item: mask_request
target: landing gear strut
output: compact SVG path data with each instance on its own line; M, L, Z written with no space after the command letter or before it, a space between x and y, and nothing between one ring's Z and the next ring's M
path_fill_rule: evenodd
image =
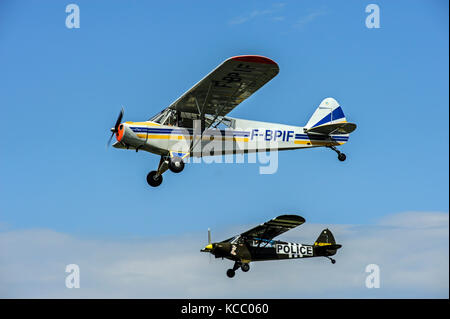
M328 256L325 257L328 258L331 262L333 264L337 263L336 262L336 260Z
M151 171L147 176L147 181L150 186L155 187L159 186L163 180L162 175L165 171L169 169L175 173L180 173L184 168L185 164L183 160L179 157L171 157L167 155L161 157L158 167L157 171Z
M338 154L338 157L339 161L345 161L346 159L346 155L338 150L335 146L328 146L328 148L332 149L334 151Z
M163 180L162 174L168 169L169 162L165 156L161 156L157 171L151 171L147 176L147 182L150 186L155 187L160 186Z

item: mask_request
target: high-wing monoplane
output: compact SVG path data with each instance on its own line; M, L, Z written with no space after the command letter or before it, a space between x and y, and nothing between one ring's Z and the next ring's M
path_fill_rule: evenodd
M198 157L244 153L289 150L324 146L335 151L340 161L344 161L347 157L335 147L347 143L350 133L356 129L356 124L348 123L341 107L334 98L324 98L305 126L296 126L240 119L226 116L232 110L278 74L280 68L274 61L266 57L254 55L234 56L225 61L166 108L148 120L137 122L121 122L124 113L122 109L113 128L109 144L114 134L117 140L113 145L116 148L147 151L161 156L158 168L147 175L147 181L150 186L157 187L163 182L162 174L168 169L175 173L182 172L187 157Z
M220 242L212 243L210 230L208 230L208 245L200 252L208 252L212 254L217 258L225 258L234 261L234 266L226 271L227 276L231 278L235 276L235 271L241 268L242 272L247 272L250 268L249 263L257 261L277 260L298 258L325 257L329 259L334 265L335 261L331 256L335 255L338 249L343 246L336 243L333 235L329 229L324 229L316 240L314 244L310 245L273 240L273 238L304 223L306 219L297 215L281 215L267 222L253 228L241 234Z

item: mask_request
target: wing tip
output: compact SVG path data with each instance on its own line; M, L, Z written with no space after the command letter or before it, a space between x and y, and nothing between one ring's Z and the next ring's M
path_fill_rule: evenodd
M239 56L235 56L230 58L230 60L234 60L244 62L250 62L263 64L267 64L276 65L278 66L276 62L266 57L258 55L243 55Z

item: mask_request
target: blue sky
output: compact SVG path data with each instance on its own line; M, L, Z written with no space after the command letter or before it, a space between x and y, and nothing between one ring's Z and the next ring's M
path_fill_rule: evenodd
M65 6L71 2L1 1L0 8L0 102L3 114L0 164L0 230L5 232L44 229L85 239L108 239L116 241L140 238L181 238L187 233L206 235L206 229L223 230L244 225L254 225L286 212L301 214L310 223L325 225L374 225L391 215L406 212L432 212L448 214L449 200L449 100L448 1L377 1L381 11L381 29L365 28L367 1L195 1L148 2L140 1L76 1L81 13L81 28L67 30ZM188 165L179 176L167 171L163 185L155 189L146 185L145 176L158 165L159 157L146 153L104 148L121 105L125 108L125 120L146 120L167 106L226 58L243 54L260 54L275 60L281 69L279 75L232 112L229 116L303 126L324 97L334 97L341 105L349 121L357 123L358 127L342 150L347 154L347 162L340 163L332 151L321 149L280 152L278 172L273 175L260 175L258 164L238 164Z

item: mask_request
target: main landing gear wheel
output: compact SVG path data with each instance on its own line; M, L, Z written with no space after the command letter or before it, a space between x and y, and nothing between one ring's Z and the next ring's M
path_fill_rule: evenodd
M174 157L169 160L169 168L172 172L176 173L180 173L184 168L184 164L185 165L183 161L180 157Z
M235 271L232 269L228 269L226 273L229 278L233 278L235 275Z
M147 181L150 186L155 187L159 186L162 183L163 179L162 175L158 175L156 171L151 171L147 176Z
M241 266L241 270L244 272L248 272L250 269L250 267L248 263L243 263Z

